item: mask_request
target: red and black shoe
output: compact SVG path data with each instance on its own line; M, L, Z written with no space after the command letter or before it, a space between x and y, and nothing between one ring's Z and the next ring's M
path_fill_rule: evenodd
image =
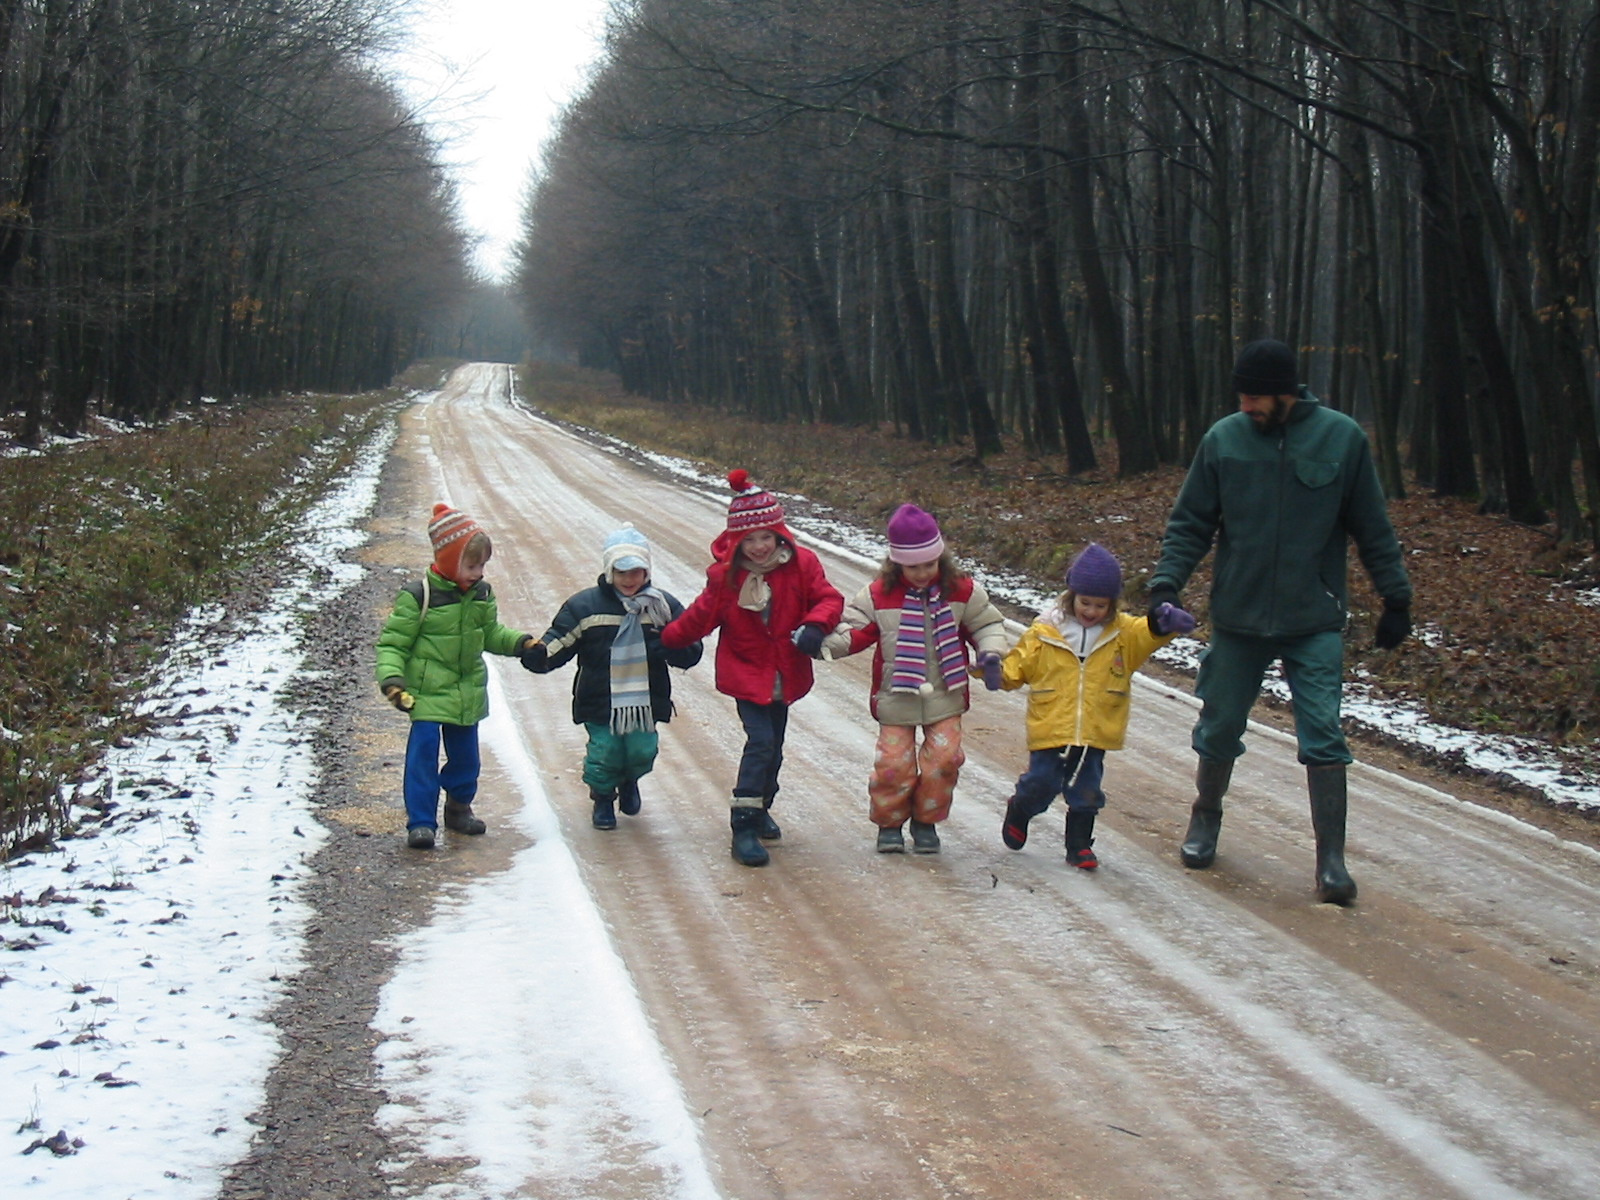
M1069 865L1085 870L1096 870L1100 864L1092 849L1093 841L1092 835L1096 817L1096 810L1078 811L1068 811L1065 841L1066 849L1066 860Z
M1013 850L1023 849L1028 837L1028 824L1034 814L1021 807L1014 797L1008 802L1002 828L1002 840L1007 847Z

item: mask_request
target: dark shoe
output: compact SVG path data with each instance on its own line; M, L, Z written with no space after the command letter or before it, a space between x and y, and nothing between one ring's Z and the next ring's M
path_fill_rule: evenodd
M642 801L637 780L628 780L619 785L617 799L618 810L625 816L637 816L641 810Z
M414 849L432 849L435 844L435 831L433 827L419 825L410 827L407 834L407 847Z
M757 828L757 835L761 840L768 841L780 840L782 836L781 828L770 815L771 801L767 801L760 811L760 821Z
M1098 869L1099 862L1092 849L1094 839L1092 835L1097 811L1068 811L1065 841L1067 863L1075 867L1086 870Z
M880 827L876 841L876 849L878 853L903 853L905 849L904 836L900 827Z
M1214 862L1222 817L1222 798L1227 793L1233 767L1232 760L1222 763L1201 759L1197 763L1196 782L1196 797L1191 810L1191 818L1180 853L1183 864L1192 869L1206 869Z
M912 840L912 852L916 854L936 854L940 852L941 846L940 840L935 824L925 823L913 819L910 823Z
M732 857L743 865L753 867L765 866L769 860L769 854L759 840L758 833L762 809L741 806L730 808L730 824L732 832L731 851Z
M1002 827L1002 840L1007 847L1013 850L1021 850L1025 844L1028 836L1028 824L1034 814L1022 807L1014 796L1008 803Z
M615 793L598 793L591 790L591 798L593 802L592 821L593 827L599 830L614 830L617 826L617 820L614 810L616 797Z
M483 835L486 831L486 823L474 815L470 803L462 803L446 799L443 809L443 822L446 828L452 831L466 835Z
M1344 863L1347 792L1346 767L1337 765L1307 766L1307 780L1316 845L1316 891L1319 902L1347 905L1356 899L1357 888Z

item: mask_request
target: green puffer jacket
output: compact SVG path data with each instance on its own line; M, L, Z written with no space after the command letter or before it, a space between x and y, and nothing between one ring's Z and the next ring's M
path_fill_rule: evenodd
M1216 557L1209 618L1217 629L1259 637L1292 637L1343 629L1347 619L1347 539L1354 539L1361 562L1384 600L1409 604L1412 590L1374 466L1367 435L1351 417L1326 408L1304 386L1283 427L1263 432L1242 412L1220 419L1204 436L1167 524L1161 557L1149 581L1150 590L1180 590L1216 539Z
M467 726L483 720L488 714L487 669L482 659L485 652L514 657L527 635L498 623L497 604L488 583L480 581L465 595L458 586L429 570L426 577L427 607L423 612L424 580L411 582L398 593L392 613L382 627L377 644L376 677L380 687L392 680L400 680L415 699L411 719Z

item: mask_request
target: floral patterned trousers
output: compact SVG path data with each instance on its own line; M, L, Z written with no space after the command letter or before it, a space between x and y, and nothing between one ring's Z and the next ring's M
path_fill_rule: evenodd
M916 742L917 726L881 725L873 771L868 783L871 821L881 828L898 828L909 818L932 825L948 818L959 771L965 760L962 748L961 717L956 715L922 727L921 747Z

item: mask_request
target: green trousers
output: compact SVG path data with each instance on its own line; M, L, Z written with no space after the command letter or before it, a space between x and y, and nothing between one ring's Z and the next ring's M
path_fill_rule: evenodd
M606 724L585 722L588 740L582 775L583 782L592 789L602 792L614 792L620 784L641 778L651 770L658 753L659 737L656 731L635 731L618 735Z
M1201 714L1193 730L1192 745L1199 758L1218 763L1230 762L1245 752L1242 739L1251 709L1258 698L1265 673L1271 663L1278 660L1291 694L1299 761L1308 766L1347 764L1352 760L1340 723L1343 639L1339 632L1318 633L1292 638L1262 638L1215 630L1198 672L1196 693L1202 702Z

